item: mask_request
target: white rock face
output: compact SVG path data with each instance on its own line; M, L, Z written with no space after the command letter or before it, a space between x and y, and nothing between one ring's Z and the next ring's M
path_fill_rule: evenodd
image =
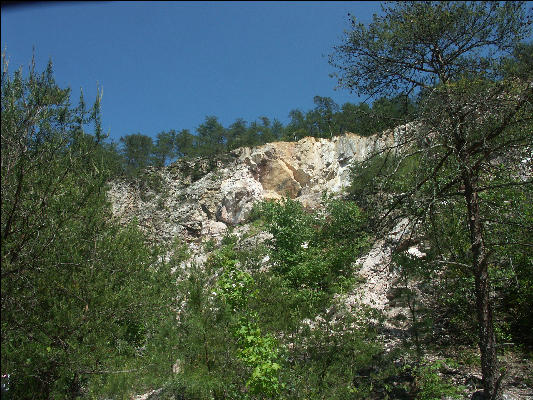
M356 264L360 265L359 275L366 279L364 290L359 291L356 296L357 300L362 303L381 310L387 309L389 301L387 297L391 289L395 286L395 282L398 278L398 274L390 269L391 260L393 248L406 238L409 232L409 221L406 219L402 219L393 230L384 240L380 240L375 243L369 253L357 260ZM413 251L417 251L417 257L424 256L416 246L412 246ZM390 309L387 311L396 311Z
M363 137L350 133L330 139L305 138L297 142L276 142L253 148L240 148L218 161L206 159L182 160L160 170L150 170L146 173L161 176L160 190L153 190L134 182L116 181L111 183L109 195L114 215L125 222L137 219L141 228L147 231L154 240L169 242L178 237L189 241L206 235L218 240L225 234L229 226L241 224L249 215L254 203L264 199L279 199L285 196L299 200L306 206L312 208L319 205L322 194L326 191L333 194L338 193L349 184L349 166L353 160L362 160L373 148L392 144L400 127L377 136Z
M216 215L217 220L230 225L236 225L244 220L249 214L252 208L253 203L263 198L263 188L260 182L255 179L248 168L243 165L239 165L239 168L229 174L228 178L222 181L220 187L220 193L222 198L221 202L217 208Z
M374 147L393 142L393 132L389 132L378 139L374 137L363 137L350 133L330 139L319 139L311 137L307 137L297 142L282 142L270 143L253 149L243 148L236 150L240 162L248 165L255 178L261 183L265 192L265 197L274 199L289 193L290 198L295 198L325 191L336 193L348 184L349 164L355 160L361 161Z

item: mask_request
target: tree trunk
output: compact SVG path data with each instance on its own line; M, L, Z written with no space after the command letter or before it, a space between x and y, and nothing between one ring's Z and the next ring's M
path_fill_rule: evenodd
M475 285L476 307L478 322L479 338L479 345L481 356L482 382L485 398L492 400L499 399L499 381L496 376L497 372L498 363L496 351L496 343L493 323L492 306L490 298L490 281L488 273L488 266L485 246L483 236L483 225L480 218L478 193L475 190L475 185L474 180L469 171L463 171L463 181L465 189L465 197L468 213L468 218L472 256L472 265L475 278Z

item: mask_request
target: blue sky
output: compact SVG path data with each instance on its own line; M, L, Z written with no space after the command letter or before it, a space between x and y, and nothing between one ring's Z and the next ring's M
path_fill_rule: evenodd
M192 133L207 115L215 115L224 126L230 126L238 117L250 122L263 115L287 124L289 111L296 108L306 111L314 107L313 96L318 95L332 97L339 105L348 101L357 103L361 100L344 89L334 90L336 81L328 75L334 70L328 65L327 56L348 27L347 12L355 14L362 23L370 22L372 14L381 11L379 2L105 2L70 3L57 2L20 7L3 7L1 14L1 46L9 58L11 72L23 64L26 71L35 45L38 70L43 70L49 58L53 61L56 80L60 86L72 88L71 99L76 103L82 87L87 104L95 99L97 83L103 88L102 115L103 127L116 142L123 135L139 132L154 137L159 131L189 129Z

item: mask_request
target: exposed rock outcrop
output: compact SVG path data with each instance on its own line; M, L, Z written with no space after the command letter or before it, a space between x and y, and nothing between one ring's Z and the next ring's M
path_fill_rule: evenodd
M187 241L207 235L215 239L221 238L230 226L236 226L247 219L255 202L265 199L278 199L286 196L299 200L308 208L318 207L323 192L338 193L349 183L349 164L355 160L361 160L376 147L393 143L401 127L382 134L378 137L363 137L350 133L330 139L307 137L297 142L275 142L252 148L239 148L219 160L207 159L182 160L159 170L148 170L145 174L161 180L157 190L136 182L118 181L112 182L109 195L114 215L126 222L136 218L141 226L155 240L168 242L179 236Z

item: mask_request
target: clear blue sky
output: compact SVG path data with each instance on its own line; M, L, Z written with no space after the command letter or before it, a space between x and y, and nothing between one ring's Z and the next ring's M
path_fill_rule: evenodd
M361 101L344 89L334 90L336 81L328 76L333 70L328 64L327 56L340 41L343 31L349 28L347 13L355 14L362 23L370 22L373 13L380 13L380 2L105 2L69 3L57 2L18 7L3 7L1 14L1 47L9 56L11 72L23 64L26 72L35 45L38 70L43 71L49 58L53 61L56 80L61 87L72 87L72 102L77 102L82 87L87 104L95 100L97 82L103 89L102 115L103 127L116 142L123 135L139 132L154 137L159 131L189 129L193 133L208 115L216 115L224 126L230 126L238 117L250 122L263 115L287 124L289 111L296 108L306 111L314 107L313 100L314 95L329 96L340 104Z

